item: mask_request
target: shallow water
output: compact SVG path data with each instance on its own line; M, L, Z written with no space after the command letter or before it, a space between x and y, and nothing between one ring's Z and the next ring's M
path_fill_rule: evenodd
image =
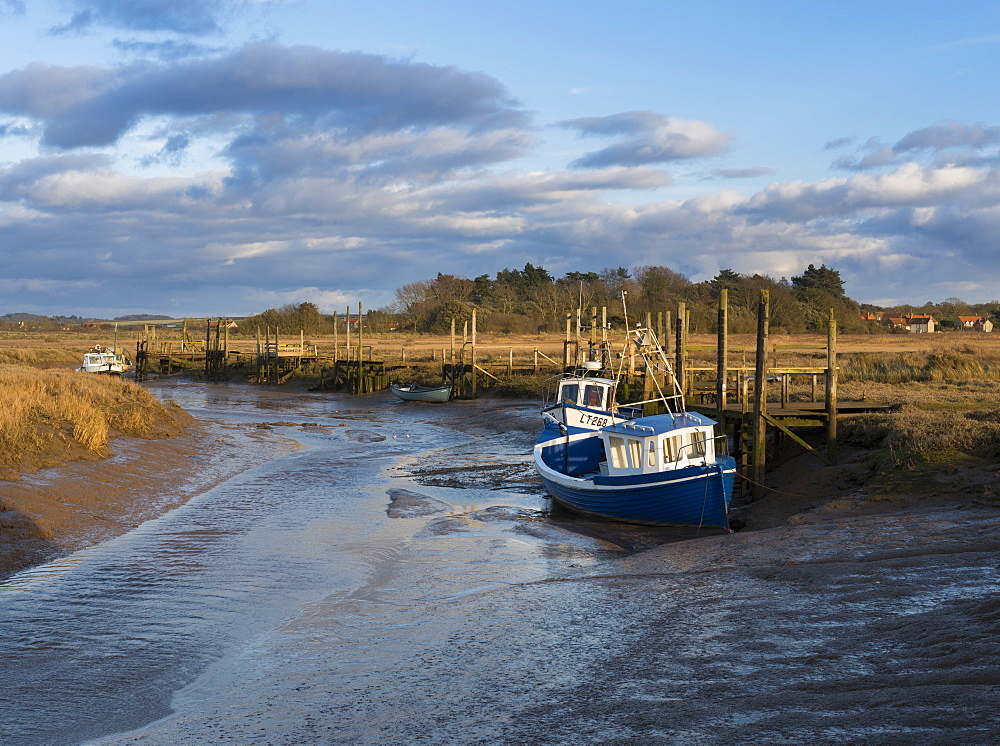
M153 388L203 419L266 431L257 466L126 535L0 582L2 744L401 743L739 743L751 738L773 742L991 742L1000 691L994 636L1000 631L996 550L1000 524L990 512L956 511L838 521L686 541L690 533L601 526L552 515L529 466L530 430L511 429L495 403L465 402L436 405L178 383ZM513 405L514 415L534 418L534 406Z

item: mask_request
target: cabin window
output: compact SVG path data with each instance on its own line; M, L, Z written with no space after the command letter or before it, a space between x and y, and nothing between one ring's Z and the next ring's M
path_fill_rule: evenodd
M706 455L707 441L707 437L705 431L693 431L691 437L690 458L702 458Z
M649 443L648 454L648 467L656 467L656 445L655 440L651 439Z
M560 400L565 402L567 401L576 405L578 396L579 389L578 385L574 383L575 384L566 384L561 387Z
M603 396L602 387L595 385L585 385L585 393L584 406L602 409L604 408L603 401Z
M664 463L672 463L678 460L680 445L680 436L675 436L671 437L663 438L663 453Z
M631 467L636 468L641 468L642 464L642 445L640 441L636 439L628 439L628 443L630 452Z
M628 466L624 439L619 437L609 437L609 447L612 465L615 468L627 468Z

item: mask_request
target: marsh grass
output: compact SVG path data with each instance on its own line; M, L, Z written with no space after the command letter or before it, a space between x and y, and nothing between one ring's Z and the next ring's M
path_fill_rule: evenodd
M1000 411L976 409L965 411L930 411L909 405L896 412L884 412L861 415L846 422L843 432L845 442L872 451L872 465L885 482L899 481L905 471L931 480L933 472L960 465L978 465L996 461L1000 456Z
M83 374L60 370L42 370L27 366L0 363L0 468L28 463L55 450L66 451L76 447L95 455L105 455L110 438L115 435L152 437L168 433L177 423L175 415L146 391L134 383L114 377Z
M946 347L930 350L894 352L858 352L841 357L841 379L845 381L861 381L896 384L916 382L940 382L957 383L967 381L1000 380L1000 352L993 346L960 343L954 347Z
M22 364L35 366L46 365L80 364L82 356L76 349L27 347L0 347L0 363Z

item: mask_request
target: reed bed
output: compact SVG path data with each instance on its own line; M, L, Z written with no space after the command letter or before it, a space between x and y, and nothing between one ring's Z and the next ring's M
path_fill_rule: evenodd
M979 380L1000 380L1000 356L992 354L983 354L970 350L955 350L943 349L935 351L891 353L861 352L846 356L842 363L842 380L897 384L915 382L945 382L954 383Z
M0 363L32 365L37 366L58 365L75 363L79 366L82 355L76 349L56 348L37 348L21 346L15 347L6 347L0 346Z
M110 438L116 435L155 437L166 435L178 425L177 416L138 385L116 377L81 374L70 371L37 369L29 366L0 363L0 467L8 468L38 460L45 461L47 456L82 448L85 452L105 456Z

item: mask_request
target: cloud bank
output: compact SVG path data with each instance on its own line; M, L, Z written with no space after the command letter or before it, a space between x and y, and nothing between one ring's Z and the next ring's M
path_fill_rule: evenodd
M811 263L836 267L853 297L908 297L914 286L946 298L960 282L972 301L999 294L983 280L1000 269L992 244L1000 217L999 127L955 122L934 123L901 135L891 146L870 137L858 151L835 162L838 175L814 181L781 181L770 166L734 164L739 140L711 123L645 110L563 120L556 125L598 145L559 169L536 172L521 165L540 147L545 130L500 81L485 73L371 54L260 42L205 56L154 57L119 65L66 66L37 63L0 73L0 137L37 148L34 155L0 165L0 230L7 311L66 312L253 313L268 305L314 298L334 310L361 299L369 307L386 303L397 286L445 272L474 276L530 262L556 273L661 264L700 280L724 268L789 277ZM150 2L126 9L109 2L76 2L77 23L174 30L195 36L210 32L225 5L198 4L206 12L177 19L178 4ZM772 180L746 192L725 187L686 198L663 198L682 168L707 180ZM848 134L824 146L845 149L862 138Z

